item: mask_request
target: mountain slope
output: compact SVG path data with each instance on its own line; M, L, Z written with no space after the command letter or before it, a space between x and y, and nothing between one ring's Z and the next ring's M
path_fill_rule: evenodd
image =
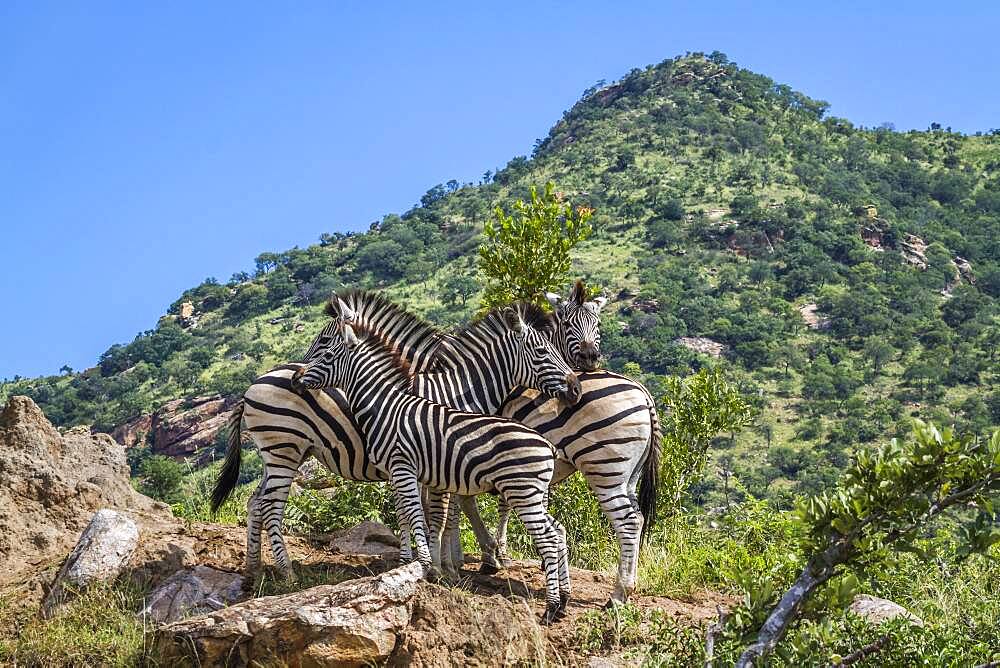
M844 119L825 117L826 105L741 68L715 53L691 55L632 72L615 84L589 90L537 144L533 157L517 157L477 185L450 182L430 189L410 212L387 216L364 234L322 235L320 245L257 257L253 275L235 275L226 285L208 281L182 294L157 326L127 345L110 347L96 367L79 374L3 383L0 395L29 394L57 424L91 423L103 431L173 399L214 393L239 394L262 369L299 355L323 320L316 305L341 285L378 287L442 324L461 322L475 310L475 252L482 223L496 204L527 196L527 187L552 179L571 201L595 208L595 236L575 251L575 270L613 297L605 322L604 348L610 366L637 375L657 392L662 374L685 374L697 366L722 363L760 406L759 427L717 445L718 466L733 470L752 491L781 500L796 492L820 487L835 475L849 448L895 433L909 415L929 417L981 433L1000 420L1000 394L997 390L1000 280L1000 135L964 136L937 128L922 133L856 128ZM677 343L683 337L705 337L726 347L719 361ZM704 502L725 495L723 484L708 480L697 493Z

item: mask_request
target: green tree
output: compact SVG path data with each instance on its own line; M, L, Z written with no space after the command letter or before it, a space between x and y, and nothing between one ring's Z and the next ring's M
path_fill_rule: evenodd
M479 288L478 282L472 277L465 274L454 274L445 281L440 293L443 302L447 305L452 307L460 300L462 306L465 306L469 297L473 295Z
M142 461L141 468L142 481L140 487L143 493L155 499L169 503L176 501L179 495L184 473L184 466L170 458L163 455L154 455Z
M960 553L984 552L1000 540L1000 532L991 521L994 498L1000 486L1000 430L987 443L919 422L907 441L895 440L873 451L861 450L835 489L799 502L796 513L807 563L791 587L781 597L761 627L756 641L741 656L737 666L757 665L760 659L772 652L791 624L800 616L807 601L819 587L830 580L851 571L864 572L885 561L894 550L916 550L916 540L927 531L932 522L951 508L976 508L981 514L963 522L956 536L960 541Z
M754 409L743 397L737 388L725 380L719 370L704 369L684 380L674 377L667 378L663 403L668 412L663 424L663 449L664 495L667 512L672 513L679 509L681 500L688 487L702 476L708 459L708 448L714 438L723 433L733 433L752 423L755 413Z
M482 301L483 308L487 309L519 300L545 305L544 292L556 290L566 282L571 264L570 251L576 244L590 236L592 228L589 222L593 211L586 207L574 208L555 193L554 184L549 181L540 195L535 187L530 188L530 201L516 200L510 215L499 206L494 209L494 220L486 223L483 229L486 239L479 249L480 268L487 281Z

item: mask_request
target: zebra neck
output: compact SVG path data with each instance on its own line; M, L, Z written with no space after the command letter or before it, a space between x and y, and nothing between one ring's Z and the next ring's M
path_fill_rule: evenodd
M571 353L569 347L566 328L561 318L556 318L556 325L555 338L553 343L560 353L564 360L572 367L573 363L571 359Z
M392 409L411 382L410 376L405 373L397 361L377 340L369 339L356 349L346 371L346 378L342 388L359 426L366 435L376 427L379 417Z
M420 396L465 411L487 414L497 414L508 394L516 387L509 359L498 341L494 344L481 349L475 349L468 346L451 346L445 359L440 359L442 370L431 373L419 373L414 378L413 390Z

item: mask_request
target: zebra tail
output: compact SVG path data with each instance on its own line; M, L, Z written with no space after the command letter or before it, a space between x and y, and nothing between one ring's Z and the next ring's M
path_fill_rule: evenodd
M211 511L214 515L227 500L238 483L241 464L241 425L245 405L242 398L234 408L228 420L228 445L224 464L212 493L211 502Z
M651 428L649 452L644 463L639 492L639 508L644 520L643 526L640 536L640 546L644 544L655 523L657 502L657 496L660 480L660 467L662 448L662 436L657 409L654 402L650 404Z

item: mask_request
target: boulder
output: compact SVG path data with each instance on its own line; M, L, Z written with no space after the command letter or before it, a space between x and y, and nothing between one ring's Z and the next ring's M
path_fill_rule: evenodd
M354 580L336 585L322 585L291 594L255 599L205 615L173 623L160 628L154 637L155 653L165 665L212 665L245 666L262 662L304 666L362 666L386 661L394 650L398 637L410 621L410 604L422 573L419 563L412 563L377 576Z
M48 618L77 591L88 586L93 582L111 580L119 575L132 557L138 543L139 531L135 523L122 513L107 508L96 513L60 570L42 606L42 617Z
M878 625L886 621L900 617L908 619L913 625L923 627L924 621L903 607L889 600L869 595L856 595L849 607L851 612L861 617L873 625Z
M61 562L99 509L127 511L133 515L147 513L159 520L171 517L167 509L132 489L124 448L105 434L91 434L88 428L74 428L63 434L59 433L30 398L16 395L10 399L0 416L0 564L6 565L0 572L0 584L20 580L18 573L47 565L49 561Z
M544 636L532 607L526 599L509 600L502 595L482 596L458 589L449 589L421 582L413 599L410 623L401 636L387 664L417 668L431 668L547 665Z
M174 622L186 617L202 614L218 610L243 598L243 577L238 574L220 570L206 566L199 565L192 568L180 570L165 580L148 596L146 605L137 615L158 625Z
M416 562L378 575L332 585L323 585L295 593L251 600L200 616L163 626L155 631L153 652L164 665L243 666L255 665L326 666L386 665L431 668L458 666L537 665L545 663L545 643L532 606L526 600L509 600L500 595L483 596L460 590L452 590L421 581L421 568Z
M372 521L364 521L358 525L334 535L330 540L329 547L335 551L345 554L354 554L371 555L383 557L397 555L399 550L399 540L392 530L383 524Z

